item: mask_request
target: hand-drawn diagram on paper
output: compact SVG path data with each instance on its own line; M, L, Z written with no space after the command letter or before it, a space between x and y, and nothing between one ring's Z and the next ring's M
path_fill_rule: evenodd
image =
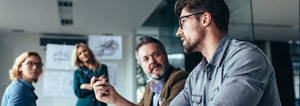
M53 71L45 70L43 78L43 96L58 97L75 97L73 90L73 79L74 71Z
M56 69L73 70L74 68L73 66L72 68L71 60L72 52L75 46L73 45L68 45L52 44L47 44L46 59L46 69Z
M91 50L92 50L95 55L97 59L122 59L122 37L120 36L104 36L90 35L89 38L89 46Z
M108 72L109 83L115 87L117 84L117 76L118 64L117 63L107 62L101 62L107 66Z

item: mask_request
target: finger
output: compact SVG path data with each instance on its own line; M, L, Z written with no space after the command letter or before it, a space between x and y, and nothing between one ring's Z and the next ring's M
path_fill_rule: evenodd
M110 84L106 82L104 83L103 83L99 81L95 83L93 87L95 91L96 90L102 90L107 91L111 89L112 89L110 85L108 85Z
M96 91L96 97L99 97L100 101L103 97L103 93L102 95L103 91L104 90L100 90Z
M99 78L99 79L106 78L107 80L107 76L105 75L101 75Z
M100 85L101 86L103 87L106 86L105 82L97 81L96 81L93 86L94 89L98 89Z
M97 79L100 79L100 81L106 82L108 78L107 77L106 75L102 75Z
M108 90L104 87L102 86L99 87L100 91L99 89L97 92L100 97L101 98L102 98L109 94Z
M94 84L97 86L94 86L94 89L97 90L107 90L107 88L104 84L98 85Z
M93 86L95 82L96 78L96 77L93 76L90 82L91 86Z

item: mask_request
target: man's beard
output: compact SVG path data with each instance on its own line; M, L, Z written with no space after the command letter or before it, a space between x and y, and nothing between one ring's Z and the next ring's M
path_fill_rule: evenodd
M190 44L190 43L186 41L186 45L184 47L184 51L187 55L188 54L192 53L195 48L196 48L196 44Z
M161 79L164 75L166 71L166 67L165 67L160 64L153 64L150 70L151 70L152 73L156 67L157 68L159 69L154 71L159 71L159 73L157 74L151 73L150 75L145 72L148 76L155 80L157 80ZM165 66L167 66L166 64Z
M161 78L164 76L166 69L163 67L160 68L160 72L157 76L157 74L153 74L153 72L150 76L150 77L156 80L162 79Z

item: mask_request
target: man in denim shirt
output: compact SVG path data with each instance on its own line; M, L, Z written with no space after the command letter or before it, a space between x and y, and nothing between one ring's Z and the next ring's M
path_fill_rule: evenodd
M256 46L247 42L238 41L234 39L230 39L227 34L229 19L229 9L223 0L178 0L175 6L175 12L179 19L180 25L176 34L183 42L184 50L187 54L200 51L204 56L202 60L194 69L190 74L186 81L184 89L174 98L170 105L173 106L193 106L197 105L204 106L269 106L281 106L273 67L261 50Z

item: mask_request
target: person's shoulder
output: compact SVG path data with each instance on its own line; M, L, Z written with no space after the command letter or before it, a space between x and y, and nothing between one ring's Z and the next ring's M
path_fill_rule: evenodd
M15 80L11 85L13 88L19 89L23 87L24 86L26 85L24 84L19 80Z
M17 85L15 85L15 81L12 82L6 87L5 92L6 96L8 94L12 94L10 93L15 90L12 89Z
M80 71L79 67L76 67L74 71L75 72L79 72Z
M233 57L233 56L237 57L246 58L250 56L251 59L251 56L258 56L259 58L263 56L264 56L264 54L260 48L254 44L247 41L243 41L232 39L228 49L229 50L228 54L229 52L229 57Z
M244 49L245 48L252 49L256 48L254 49L258 48L256 45L248 41L237 40L235 39L231 39L230 47Z
M105 64L101 64L101 69L99 69L103 72L108 73L108 66Z
M78 68L76 68L74 72L75 73L73 74L78 76L82 71Z
M186 71L179 68L178 68L174 69L174 71L172 73L172 74L177 76L178 75L184 76L189 74L190 73Z
M10 84L7 89L7 92L11 94L12 95L18 95L23 94L28 91L26 89L28 88L18 80L16 80Z
M188 76L189 74L190 73L179 68L176 68L176 70L175 68L168 79L171 79L176 81L177 80L186 79Z
M229 50L225 59L223 63L226 64L230 64L237 63L241 64L242 63L244 64L249 63L247 64L251 63L253 66L254 64L261 65L269 63L267 57L260 48L253 44L249 42L244 41L232 40L232 44L231 45L228 49Z
M101 64L103 69L107 69L107 65L105 64Z
M150 85L152 80L148 82L147 83L145 87L145 89L150 89Z

